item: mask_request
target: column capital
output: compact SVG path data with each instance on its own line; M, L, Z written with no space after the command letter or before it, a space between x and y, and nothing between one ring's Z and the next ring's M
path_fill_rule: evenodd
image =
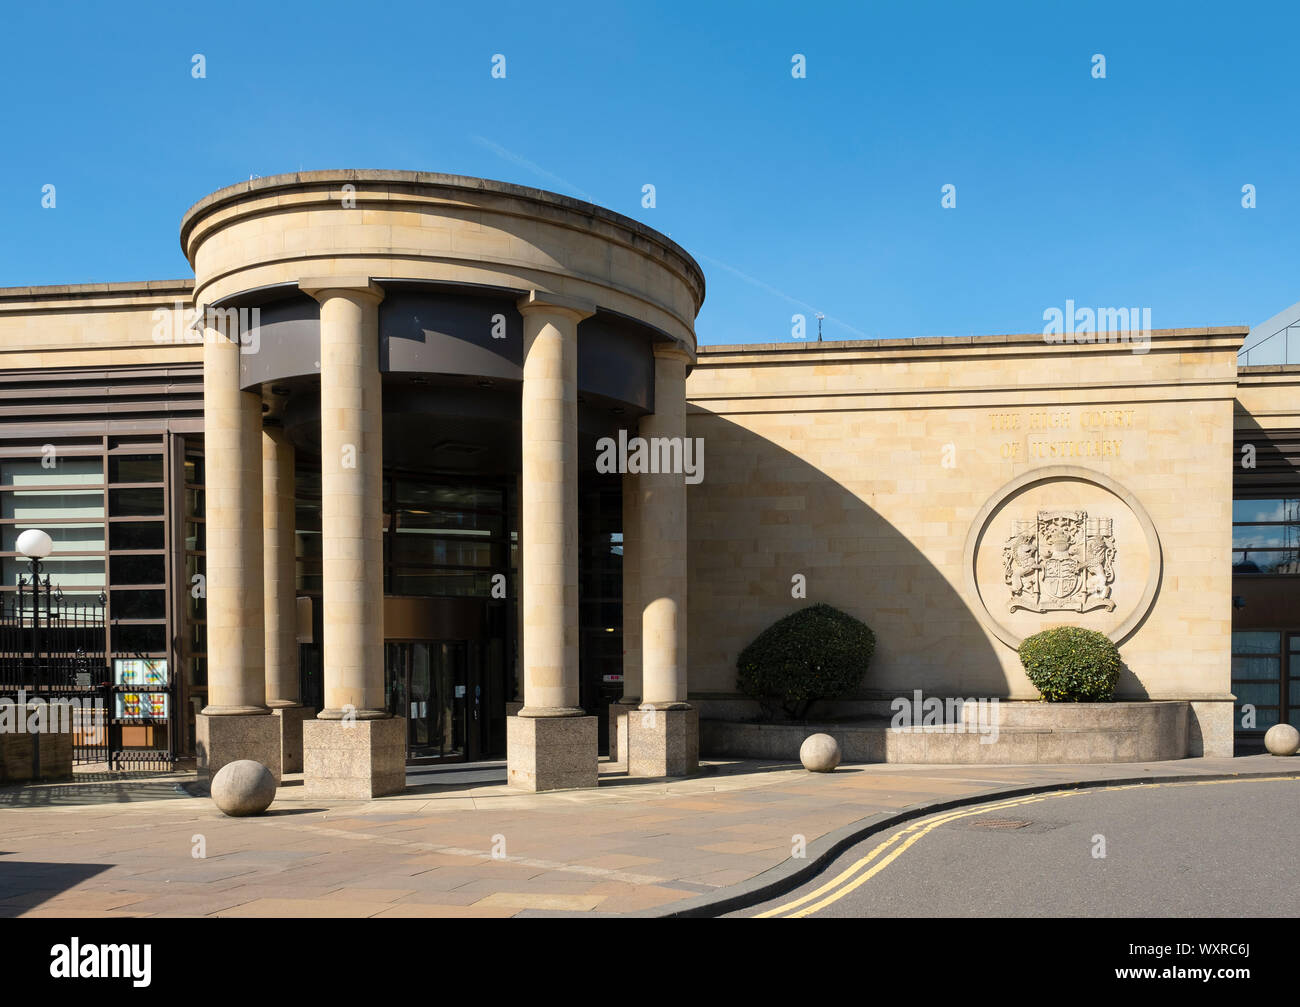
M652 348L655 359L681 360L688 364L695 363L695 355L678 343L655 343Z
M321 301L331 296L368 297L373 299L376 304L383 300L385 292L371 277L352 275L338 275L301 278L298 284L300 290L317 300Z
M597 309L595 303L587 300L540 290L531 290L517 301L517 307L521 314L526 315L532 312L556 312L567 315L577 322L593 315Z

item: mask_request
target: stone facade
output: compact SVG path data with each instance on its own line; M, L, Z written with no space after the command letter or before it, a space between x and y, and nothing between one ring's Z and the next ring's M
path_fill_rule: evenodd
M735 698L735 661L740 650L773 621L808 602L825 601L865 621L877 633L877 648L861 698L911 694L1034 698L1014 648L1016 639L1056 623L1087 625L1114 635L1125 664L1117 693L1122 698L1179 699L1227 705L1230 695L1232 442L1236 356L1244 328L1155 331L1147 353L1134 353L1132 344L1050 345L1038 336L705 348L687 384L690 433L706 440L707 478L689 489L691 695L721 717ZM1115 522L1114 611L1009 611L1002 553L1015 521L1035 521L1040 511L1076 508ZM807 602L791 598L795 575L806 577ZM1221 730L1206 731L1216 754L1225 754ZM969 544L974 525L988 518L988 534ZM1025 492L1008 496L1018 480Z
M1187 703L1190 754L1230 754L1233 735L1230 695L1232 460L1242 443L1300 428L1296 368L1237 368L1244 328L1157 330L1142 353L1132 343L1049 344L1039 335L696 348L694 320L704 297L704 276L685 250L645 226L606 210L521 186L423 173L343 171L258 178L209 195L184 214L180 238L195 280L0 290L0 369L6 374L87 374L108 385L205 365L205 417L207 446L209 702L197 732L204 771L237 757L259 758L278 776L302 763L313 785L366 796L396 787L400 724L383 707L378 477L387 375L375 351L378 304L393 291L488 291L520 315L527 353L506 385L519 396L516 476L525 505L519 545L523 669L508 725L511 781L531 790L595 785L595 721L579 708L576 632L576 433L584 323L595 316L635 321L650 388L621 421L630 435L702 438L706 465L698 485L656 474L623 476L623 703L611 706L611 753L634 775L689 773L698 757L697 720L745 720L755 711L736 691L735 657L765 627L802 605L823 600L869 623L878 650L860 693L814 715L880 715L896 695L1034 699L1014 648L1025 635L1064 622L1111 634L1124 660L1119 697ZM256 302L310 295L319 352L293 355L292 391L315 395L316 442L296 447L326 457L324 663L327 718L360 712L357 735L298 707L289 541L294 449L266 409L281 394L271 380L247 378L247 354L186 326L196 307Z

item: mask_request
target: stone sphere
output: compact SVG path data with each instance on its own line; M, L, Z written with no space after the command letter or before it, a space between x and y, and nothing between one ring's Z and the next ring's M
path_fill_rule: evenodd
M212 780L210 788L211 797L219 809L228 816L237 817L257 815L265 811L275 798L276 784L273 776L267 767L253 760L239 760L227 764L220 769Z
M1293 756L1300 750L1300 730L1288 724L1281 723L1273 726L1265 733L1264 744L1269 753L1276 756Z
M842 759L838 742L828 734L820 733L809 736L802 744L800 750L800 760L806 770L811 772L828 773L836 769Z

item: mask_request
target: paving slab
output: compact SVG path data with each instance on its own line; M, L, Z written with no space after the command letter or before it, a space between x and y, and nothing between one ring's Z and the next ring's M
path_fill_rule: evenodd
M635 781L604 765L598 788L580 792L528 795L505 786L503 766L490 765L467 776L421 772L419 789L368 801L306 801L300 776L289 776L268 816L232 820L221 815L185 774L0 788L0 916L452 917L670 915L718 915L813 873L836 848L876 829L944 807L1041 789L1245 775L1300 775L1300 760L1262 756L1083 766L965 766L849 764L830 774L809 774L791 763L744 760L709 761L700 775L680 780ZM195 857L195 835L203 835L206 857ZM800 836L808 855L791 859Z

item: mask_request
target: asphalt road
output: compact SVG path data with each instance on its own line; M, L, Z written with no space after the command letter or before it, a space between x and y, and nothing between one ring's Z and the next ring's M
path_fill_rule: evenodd
M1062 792L996 802L940 813L870 837L839 858L813 881L767 904L729 914L742 917L804 915L818 918L1086 916L1235 917L1300 915L1300 778L1261 782L1235 780Z

